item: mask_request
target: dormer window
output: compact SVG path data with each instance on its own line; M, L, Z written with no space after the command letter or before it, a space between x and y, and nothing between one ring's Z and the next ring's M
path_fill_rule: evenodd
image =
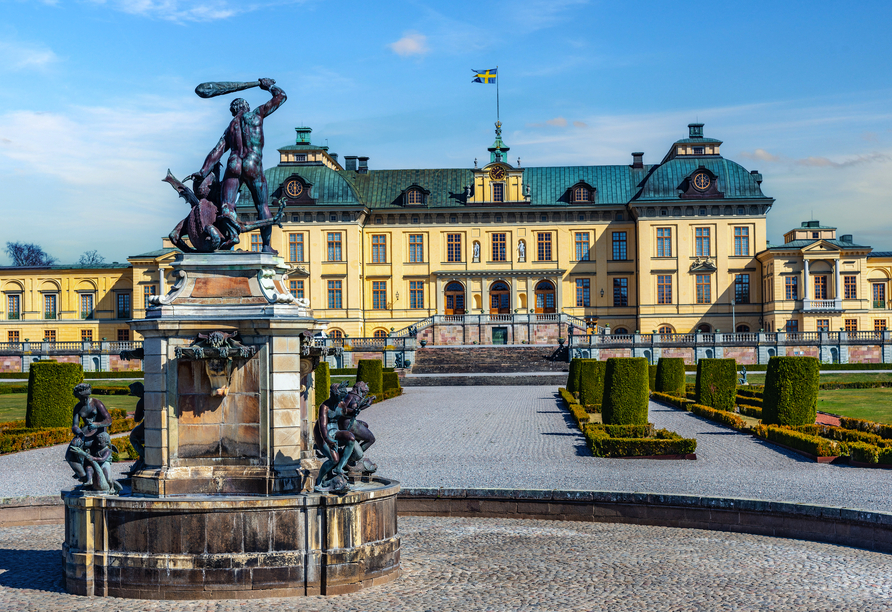
M421 190L417 189L410 189L406 194L406 205L422 205L424 202L424 195Z
M504 183L493 183L492 188L493 202L505 202L504 186L505 187Z
M693 155L704 155L705 153L705 148L696 146L694 147L693 148Z
M590 202L592 198L591 197L591 191L588 187L582 186L577 186L573 191L573 202L579 203L582 202Z

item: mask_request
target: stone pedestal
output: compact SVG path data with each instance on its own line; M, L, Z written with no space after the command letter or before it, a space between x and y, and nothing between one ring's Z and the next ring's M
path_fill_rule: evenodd
M132 494L120 498L66 493L66 578L71 591L84 594L158 598L251 596L258 589L278 589L287 594L343 592L360 588L369 581L397 576L399 568L395 499L399 484L382 478L355 484L356 492L340 497L315 494L311 491L321 463L314 454L312 433L315 417L313 371L324 356L312 336L324 326L314 319L307 303L296 300L288 290L287 268L278 256L261 253L182 254L173 265L178 280L167 294L156 298L145 319L130 323L144 338L146 467L132 477Z

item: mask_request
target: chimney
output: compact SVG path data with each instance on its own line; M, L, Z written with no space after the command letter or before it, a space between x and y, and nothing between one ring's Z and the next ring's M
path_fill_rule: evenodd
M763 180L762 174L757 171L757 170L753 170L749 173L754 177L755 182L760 185Z
M330 153L329 156L337 163L339 163L338 156L338 154L334 153Z
M633 159L632 168L635 169L643 169L643 158L644 152L633 152L632 155Z
M344 156L345 164L345 169L348 171L357 171L357 162L358 156Z
M369 157L365 156L358 156L358 165L357 172L361 174L368 174L368 163Z

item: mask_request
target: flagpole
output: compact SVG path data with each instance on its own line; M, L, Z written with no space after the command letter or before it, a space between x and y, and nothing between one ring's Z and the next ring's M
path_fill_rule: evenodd
M500 79L498 73L498 65L496 68L496 72L497 94L497 121L500 121L499 100L499 83Z

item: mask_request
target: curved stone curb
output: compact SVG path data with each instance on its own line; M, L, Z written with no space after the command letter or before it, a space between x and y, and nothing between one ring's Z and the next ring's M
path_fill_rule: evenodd
M484 489L403 488L398 499L398 514L405 515L461 516L504 518L525 518L637 524L736 532L839 544L892 554L892 514L851 509L759 500L645 493L593 491Z
M29 496L25 497L14 497L0 498L0 528L7 527L52 524L58 524L64 522L64 505L59 496Z

